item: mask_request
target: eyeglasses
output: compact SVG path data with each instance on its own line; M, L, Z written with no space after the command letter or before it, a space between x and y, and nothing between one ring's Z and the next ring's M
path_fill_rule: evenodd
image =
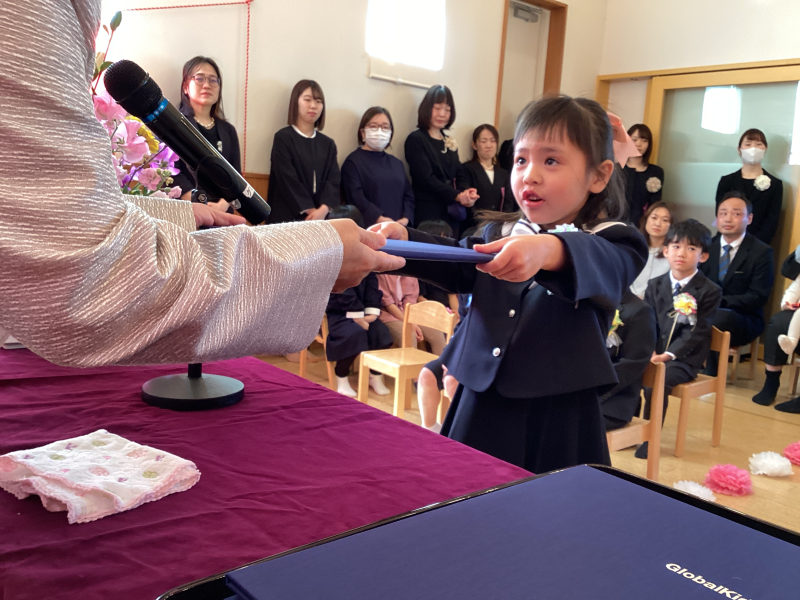
M370 130L368 131L376 132L380 130L384 132L391 132L392 130L391 126L387 124L382 125L374 124L370 124L366 126L365 125L365 129Z
M203 86L207 81L210 87L216 87L220 85L220 79L214 76L197 75L190 77L198 86Z

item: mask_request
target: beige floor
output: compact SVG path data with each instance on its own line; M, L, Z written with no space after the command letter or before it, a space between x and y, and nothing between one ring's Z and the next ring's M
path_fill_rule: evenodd
M710 446L710 434L713 411L713 395L694 401L691 406L685 456L679 460L673 456L679 401L672 399L664 425L659 482L670 486L678 480L691 480L701 483L709 468L715 464L732 463L743 469L748 469L748 459L752 454L765 451L781 452L790 443L800 441L800 416L778 412L772 407L760 407L750 400L764 381L763 363L759 362L755 381L739 379L736 385L729 385L726 394L722 445L716 449ZM752 496L740 498L717 495L717 501L724 506L796 531L800 531L800 467L794 467L795 475L784 478L772 478L752 475L754 492ZM613 466L644 477L646 461L634 458L633 449L612 453ZM308 365L308 379L327 386L327 375L324 361ZM288 361L283 356L267 356L259 358L291 372L298 373L299 365ZM370 391L369 404L388 412L392 410L391 396L380 397ZM786 368L778 401L787 400L790 389L788 369ZM418 408L414 407L405 413L406 420L419 424ZM746 376L749 364L739 366L739 376ZM351 385L356 389L357 377L351 376ZM311 349L321 355L321 348ZM391 388L393 382L387 381L387 385Z

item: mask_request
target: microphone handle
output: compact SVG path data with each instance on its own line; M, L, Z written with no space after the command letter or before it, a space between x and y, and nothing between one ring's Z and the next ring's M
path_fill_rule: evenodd
M142 120L158 137L178 155L189 168L195 172L199 188L218 198L224 198L233 204L250 223L259 224L265 221L271 212L269 205L224 158L212 144L190 123L188 119L166 100L163 98L156 111ZM187 140L182 133L190 136ZM201 153L200 148L206 150Z

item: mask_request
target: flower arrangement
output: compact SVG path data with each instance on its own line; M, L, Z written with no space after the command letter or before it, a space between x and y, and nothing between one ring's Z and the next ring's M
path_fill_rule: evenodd
M654 176L649 178L646 182L646 188L649 193L655 193L661 190L662 186L662 182L659 178Z
M679 321L683 323L687 323L694 327L696 323L697 304L696 299L690 294L686 293L682 293L675 296L673 300L674 311L667 316L674 318L673 325L669 335L666 346L668 349L676 325Z
M768 190L771 185L771 180L767 175L763 174L757 177L754 181L754 185L757 190L762 191Z
M105 60L114 33L121 22L121 12L117 12L113 17L108 28L104 24L103 29L110 35L106 51L96 53L94 74L91 86L95 115L106 130L111 140L112 161L121 190L124 194L160 197L180 198L182 191L179 187L170 187L173 181L172 177L179 172L174 166L179 157L168 147L158 141L150 130L137 118L130 115L105 91L97 91L102 74L112 63Z

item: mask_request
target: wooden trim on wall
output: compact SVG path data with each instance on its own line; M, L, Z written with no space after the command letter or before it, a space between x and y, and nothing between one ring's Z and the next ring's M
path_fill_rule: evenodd
M543 94L556 94L560 93L566 32L567 14L567 4L554 0L519 0L530 4L548 10L550 15L547 50L545 65ZM499 68L494 126L498 128L501 108L504 64L507 38L509 0L502 0L501 4L503 9L503 21L501 38Z
M767 61L761 61L742 63L735 63L720 65L714 65L680 68L623 73L599 75L597 80L610 82L615 81L636 80L654 77L700 73L706 73L718 71L729 71L760 68L768 68L782 66L800 65L800 58L794 58L792 59L786 59Z

